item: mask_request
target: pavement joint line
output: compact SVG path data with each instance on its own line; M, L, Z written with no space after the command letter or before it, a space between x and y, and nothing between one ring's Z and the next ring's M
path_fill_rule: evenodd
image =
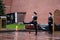
M26 29L24 30L17 30L17 33L18 31L25 32L30 32L28 31L33 32L36 30L30 30ZM0 30L0 32L15 32L16 30ZM39 29L38 31L40 31Z

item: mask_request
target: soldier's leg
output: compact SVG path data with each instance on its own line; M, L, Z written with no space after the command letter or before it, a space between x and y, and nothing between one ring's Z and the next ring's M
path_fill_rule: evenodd
M33 25L35 26L35 35L37 35L37 24Z
M49 33L52 33L52 27L50 23L49 26Z
M37 26L36 28L36 36L37 34Z

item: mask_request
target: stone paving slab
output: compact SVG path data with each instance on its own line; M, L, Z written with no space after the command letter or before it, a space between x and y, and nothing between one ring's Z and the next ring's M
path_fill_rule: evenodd
M29 32L31 33L27 32L10 32L0 33L0 40L60 40L60 34L57 34L57 33L53 36L47 32L43 31L40 31L40 33L39 31L37 36L36 37L35 32ZM59 32L58 31L58 33L59 33ZM56 35L57 35L57 36L56 37Z

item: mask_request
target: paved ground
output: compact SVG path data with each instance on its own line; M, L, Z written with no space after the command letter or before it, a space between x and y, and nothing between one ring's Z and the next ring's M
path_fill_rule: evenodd
M53 36L47 32L41 31L37 33L39 34L36 36L35 37L35 32L30 32L32 33L26 32L8 32L0 33L0 40L60 40L60 32L55 32L54 36Z

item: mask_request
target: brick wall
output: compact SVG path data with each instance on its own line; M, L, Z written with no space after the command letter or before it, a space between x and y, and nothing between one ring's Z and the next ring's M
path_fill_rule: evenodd
M3 0L3 2L6 8L5 9L5 13L10 13L11 11L12 4L12 0Z
M33 14L33 13L35 10L38 14L37 13L38 17L38 23L43 23L47 24L48 20L48 13L50 12L54 13L55 9L60 9L60 0L5 0L7 1L4 0L4 1L6 5L10 5L11 6L6 8L6 13L13 12L26 12L25 22L28 22L32 20L32 18L31 18Z

